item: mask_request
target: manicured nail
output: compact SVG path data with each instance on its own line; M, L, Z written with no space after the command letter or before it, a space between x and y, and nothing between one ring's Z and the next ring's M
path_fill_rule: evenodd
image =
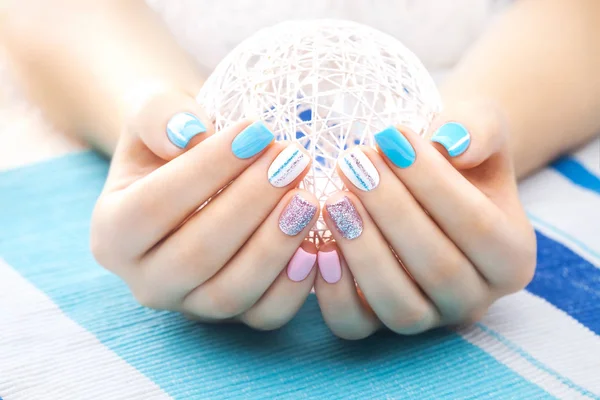
M249 158L257 154L263 150L275 139L273 134L262 121L256 121L245 129L235 137L232 143L232 151L236 157L243 159Z
M316 206L302 198L299 194L296 194L285 208L280 217L279 222L279 227L283 233L290 236L294 236L301 232L310 222L314 216L317 210Z
M359 189L365 191L369 191L375 189L379 183L379 175L377 170L373 164L363 151L359 148L353 148L350 152L346 153L339 163L340 168L346 177Z
M335 250L327 252L318 251L318 265L320 273L324 280L329 283L334 283L338 282L341 278L341 266L339 257L336 251Z
M301 247L297 249L297 250L292 258L289 263L287 269L287 274L290 280L297 282L303 281L310 273L317 259L317 255L307 252Z
M416 158L416 154L413 147L403 134L399 130L392 126L391 126L374 135L375 140L379 147L393 164L400 168L406 168L413 164Z
M179 112L171 117L167 124L166 130L168 139L176 146L182 149L186 147L192 138L198 135L198 134L206 132L206 128L199 118L188 112Z
M363 222L356 209L348 197L344 197L336 203L325 205L327 212L339 233L345 238L351 240L360 236L363 230Z
M431 141L439 143L445 147L451 157L455 157L458 156L466 151L470 143L470 134L464 125L456 122L448 122L441 126L434 134L431 138Z
M290 144L275 158L268 170L268 179L271 184L276 187L285 187L299 176L310 162L310 158L294 144Z

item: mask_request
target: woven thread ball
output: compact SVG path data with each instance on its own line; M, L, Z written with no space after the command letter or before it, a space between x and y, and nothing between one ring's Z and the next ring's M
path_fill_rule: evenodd
M213 121L217 131L245 117L258 117L267 123L278 139L298 142L307 149L313 158L313 165L300 186L314 193L322 205L330 194L343 188L343 184L336 171L336 161L344 150L357 145L374 146L373 134L391 125L403 124L424 135L433 117L441 110L440 96L431 77L418 58L398 40L373 28L352 22L340 20L312 20L308 21L289 21L261 30L240 44L219 64L203 86L197 98ZM313 237L327 240L328 230L320 218L312 232Z

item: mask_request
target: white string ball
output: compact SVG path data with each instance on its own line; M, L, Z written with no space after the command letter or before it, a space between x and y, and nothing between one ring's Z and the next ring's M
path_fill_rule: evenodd
M258 117L267 123L278 139L299 142L312 155L313 165L300 186L314 193L322 205L331 193L345 189L336 171L336 161L345 149L358 145L374 146L373 135L390 125L404 124L420 134L425 133L434 116L441 110L441 100L433 80L419 59L398 40L371 27L344 20L304 20L284 22L261 30L238 45L219 63L198 94L197 99L212 119L217 131L245 117ZM320 218L312 232L314 237L328 239L328 230Z

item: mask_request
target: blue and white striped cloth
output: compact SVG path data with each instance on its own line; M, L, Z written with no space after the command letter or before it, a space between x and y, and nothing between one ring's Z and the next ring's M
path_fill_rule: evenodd
M91 152L80 152L0 172L0 397L5 400L72 399L437 399L497 398L502 399L600 399L600 139L521 183L522 200L537 230L539 245L537 274L527 290L498 301L479 324L456 331L440 330L416 337L400 337L385 332L360 342L344 342L332 336L323 323L313 295L294 320L279 332L261 333L238 326L207 326L193 323L176 314L145 309L137 305L121 281L95 264L88 248L88 233L91 210L105 180L108 162Z

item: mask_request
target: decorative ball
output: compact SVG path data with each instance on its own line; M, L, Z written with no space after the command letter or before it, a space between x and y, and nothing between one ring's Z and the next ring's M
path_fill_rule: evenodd
M313 20L309 21L289 21L261 30L240 44L218 65L196 98L213 120L217 131L244 117L258 117L268 124L278 139L298 142L306 148L313 157L313 164L300 186L314 193L322 204L333 192L343 189L343 184L336 171L336 161L345 149L358 145L374 146L373 135L391 125L403 124L423 135L433 118L441 109L441 100L433 80L418 58L396 39L373 28L352 22L340 20ZM321 219L313 229L313 235L326 240L329 232Z

